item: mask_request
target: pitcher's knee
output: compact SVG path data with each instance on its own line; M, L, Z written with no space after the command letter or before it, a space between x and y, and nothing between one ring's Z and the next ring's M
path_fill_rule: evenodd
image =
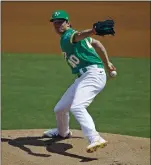
M54 112L56 113L62 110L62 108L61 107L56 105L54 108Z
M71 105L70 111L72 112L76 112L74 111L78 112L79 110L79 112L83 110L84 109L85 111L85 106L78 105L74 106L76 105L72 106Z
M89 105L91 103L87 102L83 102L79 103L75 102L77 103L73 102L70 108L71 111L75 109L86 109Z
M62 106L56 105L54 109L54 112L57 113L61 112L65 112L69 111L69 109Z

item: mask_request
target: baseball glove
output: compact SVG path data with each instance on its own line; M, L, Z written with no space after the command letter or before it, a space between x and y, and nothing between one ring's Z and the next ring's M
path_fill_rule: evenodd
M93 26L94 34L97 35L101 36L108 35L115 35L114 26L114 21L111 19L110 21L109 19L104 21L99 21L93 24Z

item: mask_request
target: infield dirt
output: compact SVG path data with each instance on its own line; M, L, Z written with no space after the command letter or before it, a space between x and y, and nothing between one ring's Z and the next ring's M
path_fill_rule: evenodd
M90 28L94 22L112 17L116 22L115 27L116 33L115 37L108 36L103 38L99 37L94 37L98 39L105 45L110 56L149 57L150 55L150 2L2 2L1 11L2 17L2 52L19 53L35 53L60 54L59 43L59 38L55 33L49 21L51 14L54 10L62 9L67 11L70 15L72 26L79 30ZM2 130L2 165L42 165L40 164L48 165L77 165L81 164L94 165L150 165L150 153L149 138L142 138L109 134L105 133L101 134L110 142L107 147L91 154L86 153L85 148L87 145L87 141L82 138L81 131L73 130L74 138L57 142L53 142L49 139L45 139L39 138L44 130L18 130L6 131Z
M48 165L78 165L82 164L93 165L149 165L150 155L150 151L149 146L150 140L147 138L143 138L126 136L111 134L103 133L102 136L110 142L104 149L100 149L96 152L92 153L86 153L86 147L88 144L87 140L83 138L81 131L73 130L73 138L54 142L52 139L40 138L44 130L12 130L10 131L2 131L2 165L39 165L43 164Z

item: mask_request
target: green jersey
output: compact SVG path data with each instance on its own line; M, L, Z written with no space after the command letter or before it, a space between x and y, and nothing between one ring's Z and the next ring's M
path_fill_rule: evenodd
M81 68L84 68L88 66L96 64L100 67L104 68L104 67L103 63L101 59L95 50L92 46L91 44L92 40L92 38L88 37L83 40L80 41L76 43L72 43L72 41L74 34L78 31L76 31L71 28L69 28L61 37L60 44L62 51L64 54L66 60L69 66L71 67L72 71L73 74L77 74Z

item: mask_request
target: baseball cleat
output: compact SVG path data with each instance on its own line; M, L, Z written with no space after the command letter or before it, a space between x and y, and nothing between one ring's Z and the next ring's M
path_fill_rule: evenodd
M102 141L98 141L91 143L86 149L86 151L89 153L91 153L95 151L99 148L105 148L103 147L107 146L108 141L107 143L107 141L100 142Z
M48 138L56 138L67 139L72 137L72 132L70 131L67 136L63 137L64 136L59 135L58 129L56 127L55 129L51 129L46 131L43 133L43 137Z

